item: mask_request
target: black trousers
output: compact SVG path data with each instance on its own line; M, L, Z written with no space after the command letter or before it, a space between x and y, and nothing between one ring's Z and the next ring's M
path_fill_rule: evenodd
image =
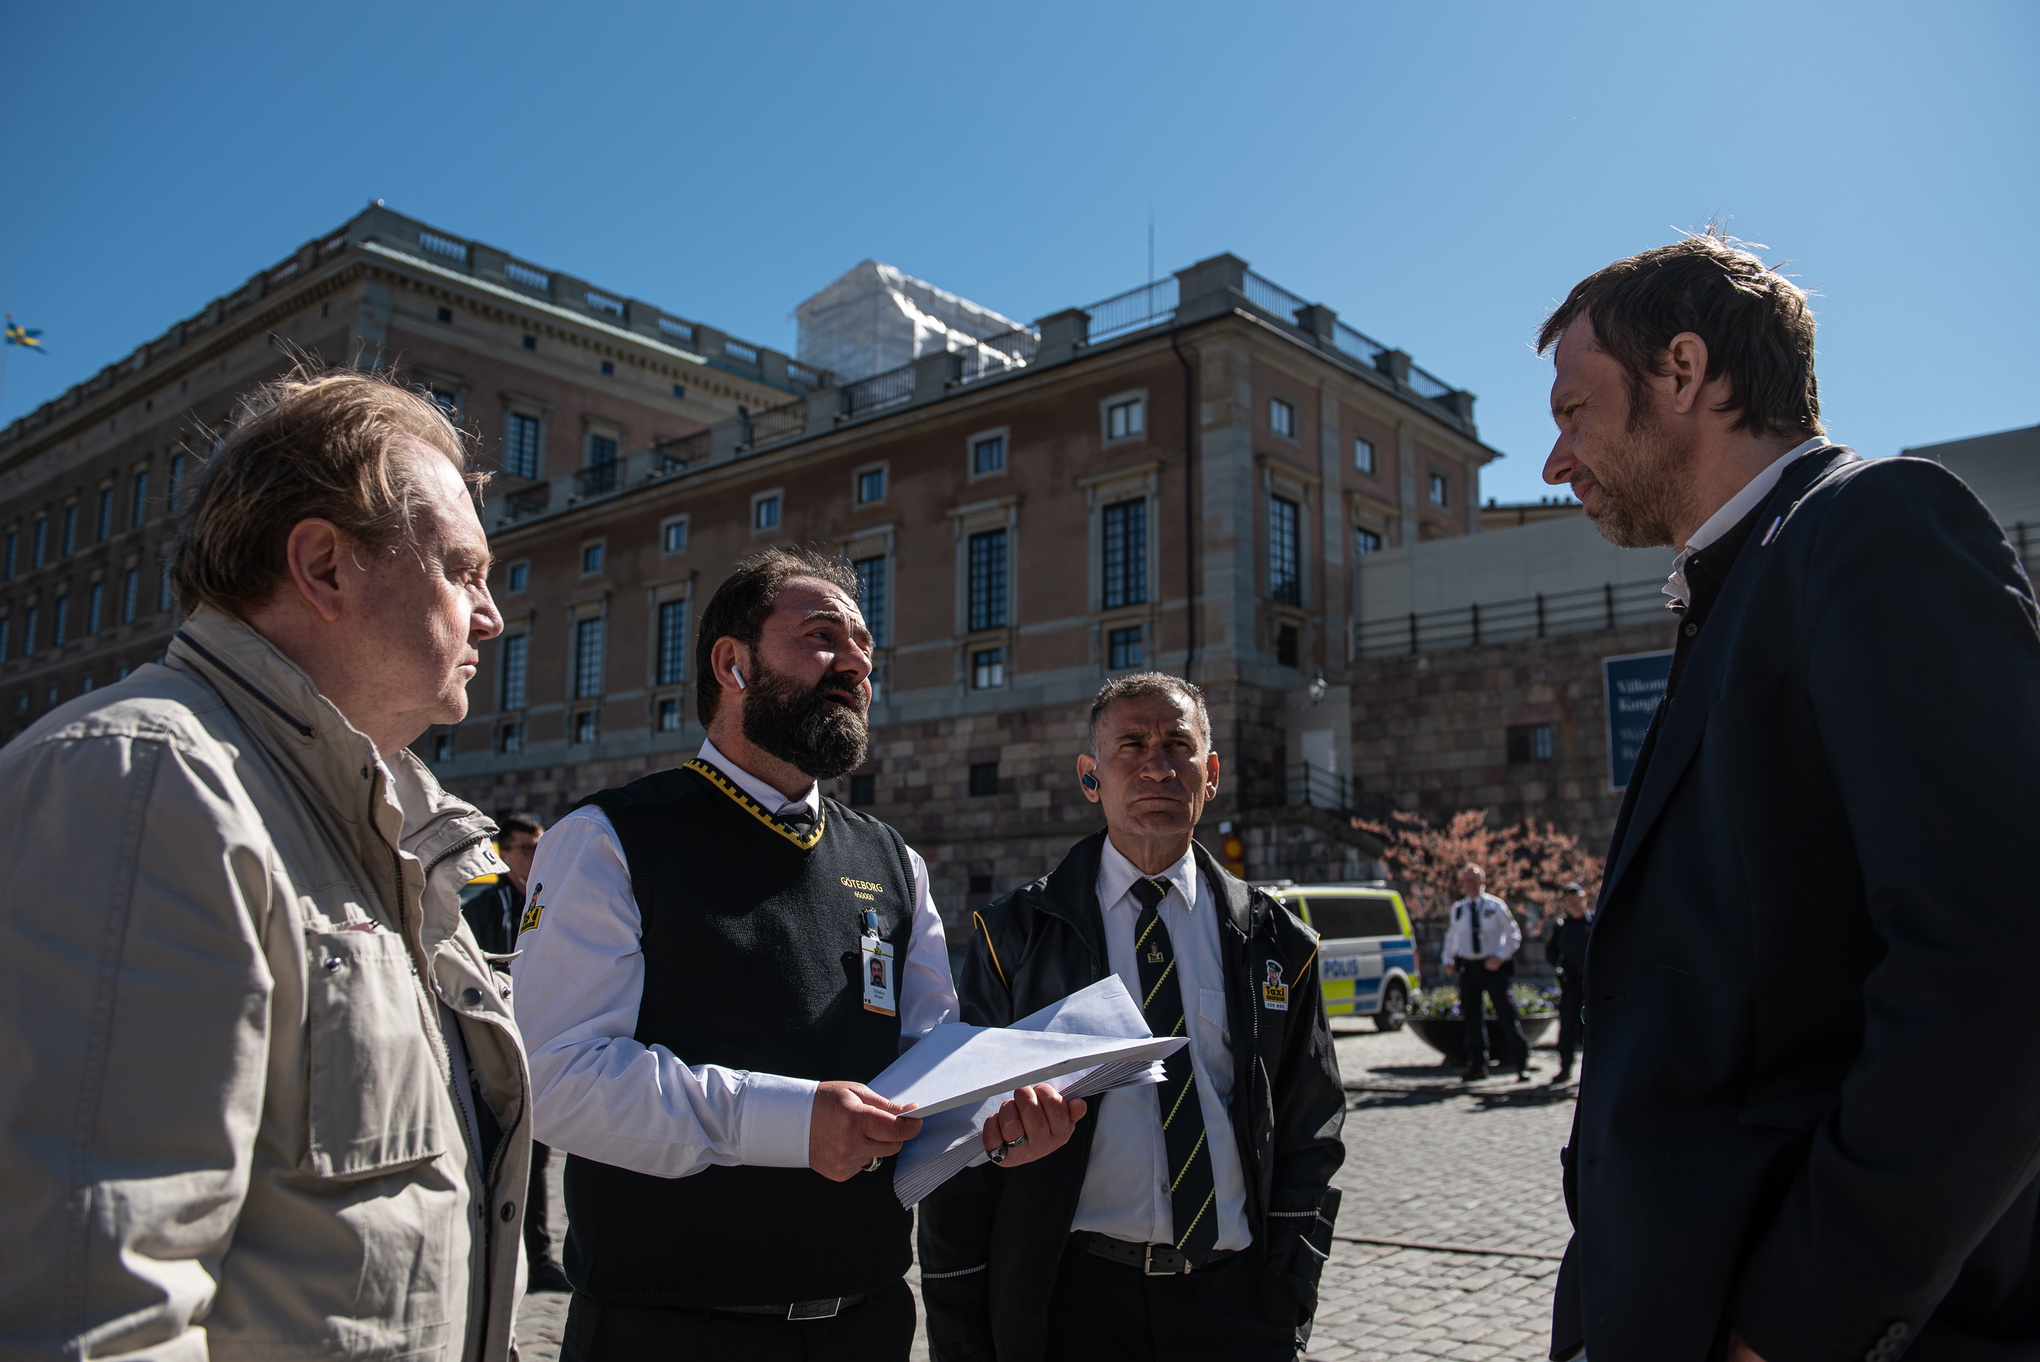
M865 1301L829 1319L794 1321L769 1316L691 1309L608 1305L574 1292L563 1336L561 1362L726 1362L905 1362L911 1350L917 1316L912 1295L903 1279L868 1297Z
M534 1267L553 1258L548 1226L547 1168L551 1149L534 1141L531 1147L530 1175L523 1227L528 1266Z
M1466 1028L1466 1045L1469 1067L1487 1068L1486 1048L1488 1039L1481 999L1483 994L1492 999L1497 1019L1503 1029L1508 1051L1508 1066L1520 1070L1528 1066L1528 1046L1521 1030L1515 1006L1509 992L1511 977L1507 969L1489 970L1483 960L1461 959L1458 963L1461 1008Z
M1562 982L1558 1006L1559 1018L1557 1045L1563 1066L1570 1070L1583 1039L1584 982L1582 978L1569 973Z
M1148 1277L1140 1269L1096 1257L1074 1240L1063 1256L1049 1313L1046 1355L1048 1362L1091 1362L1094 1358L1122 1362L1292 1362L1297 1353L1294 1324L1273 1322L1265 1312L1258 1277L1259 1254L1250 1250L1188 1275Z

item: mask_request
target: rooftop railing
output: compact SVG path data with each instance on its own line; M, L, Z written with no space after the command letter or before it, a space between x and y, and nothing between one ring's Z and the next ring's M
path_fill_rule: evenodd
M1165 322L1173 318L1178 305L1179 282L1172 276L1167 279L1151 282L1084 308L1091 318L1087 337L1093 343Z
M1276 314L1286 320L1296 322L1298 313L1310 305L1305 301L1249 269L1244 276L1245 292L1249 302Z
M914 372L912 365L884 372L844 385L844 409L847 416L854 417L910 401L914 393Z
M957 383L963 385L1023 368L1035 360L1040 338L1031 330L1017 330L984 340L961 354Z
M1511 600L1366 620L1355 624L1355 653L1361 658L1459 649L1559 635L1608 630L1629 625L1672 622L1661 578Z

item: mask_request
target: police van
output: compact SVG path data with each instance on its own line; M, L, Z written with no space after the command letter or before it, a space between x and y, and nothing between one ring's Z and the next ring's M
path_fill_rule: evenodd
M1377 1030L1394 1031L1404 1027L1409 997L1418 979L1413 933L1406 906L1398 893L1378 883L1300 885L1286 880L1258 885L1291 908L1319 933L1320 943L1318 959L1324 1005L1328 1015L1373 1016Z

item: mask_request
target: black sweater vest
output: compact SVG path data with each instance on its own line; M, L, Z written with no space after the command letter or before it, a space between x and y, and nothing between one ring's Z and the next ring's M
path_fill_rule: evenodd
M913 880L905 844L891 827L824 798L820 830L810 838L780 823L712 769L691 763L585 799L608 815L624 851L641 916L644 986L635 1039L664 1046L689 1065L706 1063L816 1080L870 1081L898 1056L899 1021L864 1008L859 941L864 910L873 909L895 954L895 991L911 932ZM806 1168L709 1167L689 1176L667 1180L570 1155L563 1185L570 1217L564 1266L577 1289L605 1303L661 1306L772 1305L873 1292L902 1276L910 1264L910 1218L893 1193L892 1164L837 1184Z

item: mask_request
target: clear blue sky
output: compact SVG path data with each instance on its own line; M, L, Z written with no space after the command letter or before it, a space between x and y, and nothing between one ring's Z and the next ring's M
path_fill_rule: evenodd
M869 255L1021 319L1094 300L1143 281L1151 207L1161 271L1227 249L1478 397L1482 435L1508 457L1489 467L1483 489L1506 499L1540 495L1549 367L1528 348L1537 320L1586 271L1721 215L1819 294L1821 384L1832 431L1869 453L2040 421L2040 6L2029 1L1792 3L1725 8L1622 3L1238 4L642 4L50 5L8 0L0 11L1 308L46 333L48 357L9 351L0 421L26 412L378 197L401 211L790 351L796 302Z

